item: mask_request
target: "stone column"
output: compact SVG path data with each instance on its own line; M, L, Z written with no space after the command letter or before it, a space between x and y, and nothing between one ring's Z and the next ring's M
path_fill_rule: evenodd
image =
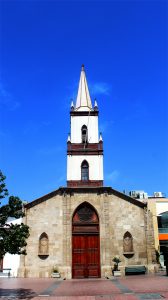
M101 206L102 210L102 214L101 219L100 226L102 226L102 231L101 229L102 234L101 239L101 260L102 264L101 273L101 277L111 276L111 271L110 252L110 248L111 250L110 243L110 228L109 223L110 225L109 218L109 202L108 195L109 194L105 193L101 195L101 201L103 202Z
M69 194L64 193L62 196L63 217L63 256L62 269L62 273L63 277L70 278L71 278L71 259L72 255L71 253L72 249L71 242L71 234L72 236L71 227L71 195Z
M145 212L146 230L147 249L147 254L148 270L149 274L151 272L152 274L155 270L156 264L157 264L156 259L155 245L154 238L154 230L152 218L152 212L151 214L150 210L146 209Z

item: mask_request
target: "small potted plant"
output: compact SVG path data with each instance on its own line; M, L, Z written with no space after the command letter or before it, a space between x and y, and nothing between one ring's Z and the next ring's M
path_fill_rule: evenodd
M112 274L115 276L121 276L121 272L118 267L118 266L121 261L119 257L119 256L116 255L112 260L114 263L114 268L112 270Z
M53 268L52 273L52 277L55 278L60 278L61 277L59 271L58 267L55 265Z

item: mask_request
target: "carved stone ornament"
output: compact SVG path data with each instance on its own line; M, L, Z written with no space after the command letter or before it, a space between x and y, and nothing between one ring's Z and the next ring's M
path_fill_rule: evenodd
M127 231L124 235L123 240L123 249L124 255L130 255L134 254L133 247L133 240L132 235L128 232Z
M78 210L78 214L80 221L86 222L91 221L93 214L93 210L88 206L83 206L85 207L82 207Z
M48 253L49 247L48 238L47 234L43 233L40 237L39 242L39 256L47 256L50 254Z

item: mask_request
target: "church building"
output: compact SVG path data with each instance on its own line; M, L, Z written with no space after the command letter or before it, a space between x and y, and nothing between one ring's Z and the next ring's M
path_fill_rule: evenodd
M156 261L154 243L153 225L151 216L145 204L110 187L103 186L103 141L102 136L99 132L99 127L98 120L99 112L97 102L93 103L90 96L85 73L84 66L82 66L76 103L71 102L70 117L70 132L67 142L67 186L59 188L29 203L25 207L25 216L24 221L30 228L30 235L27 241L27 256L21 256L21 259L18 276L23 277L51 277L52 272L54 267L58 269L62 278L95 278L112 276L113 258L119 255L120 261L119 268L124 276L126 266L145 266L149 272L154 272L154 269Z

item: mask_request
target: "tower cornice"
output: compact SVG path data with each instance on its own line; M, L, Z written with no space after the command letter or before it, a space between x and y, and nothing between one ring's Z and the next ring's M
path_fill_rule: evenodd
M81 143L74 143L68 142L67 145L67 155L103 155L103 142L101 141L98 143L85 143L87 144Z
M99 112L100 111L70 111L70 116L98 116Z

